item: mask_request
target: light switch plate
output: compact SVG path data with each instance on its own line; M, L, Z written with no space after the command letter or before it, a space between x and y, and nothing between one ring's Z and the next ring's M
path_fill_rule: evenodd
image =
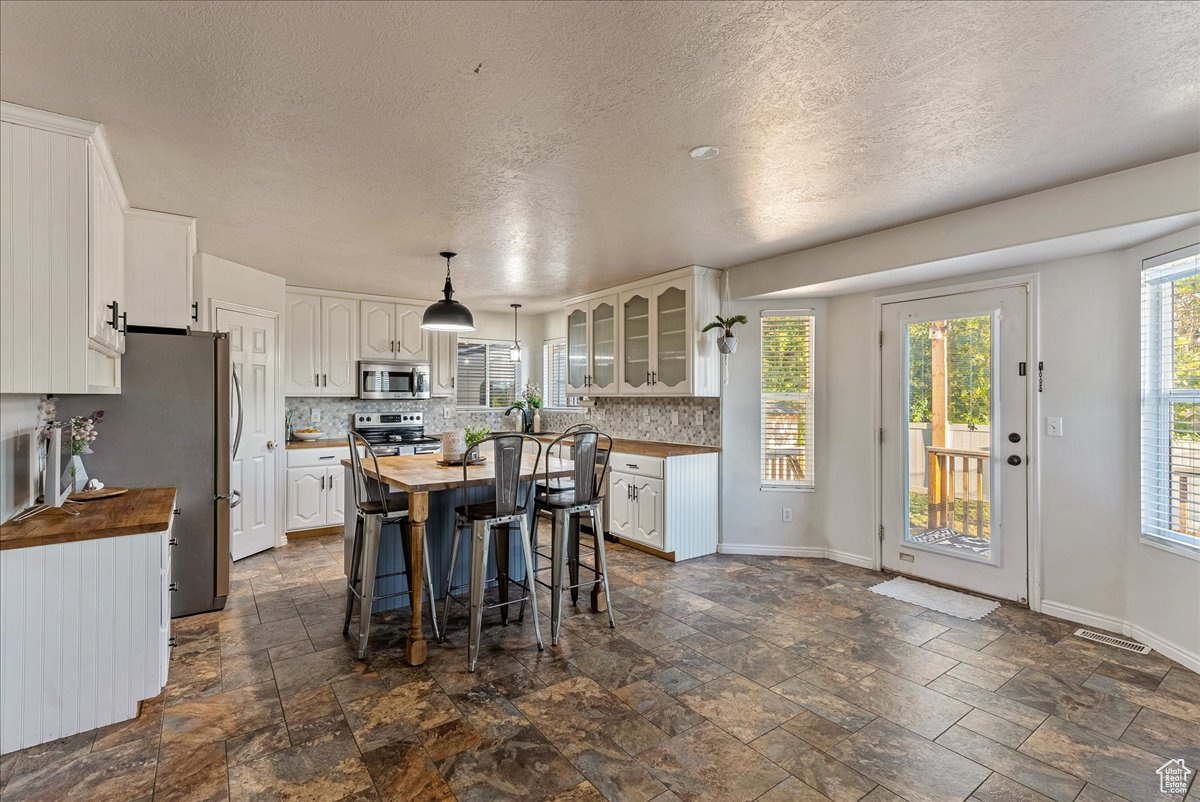
M671 421L672 425L677 426L679 423L679 413L676 409L671 412Z
M704 414L702 410L697 410L695 413L695 427L703 427L704 423Z
M321 419L321 410L315 406L310 409L310 419L312 423L318 423Z
M1063 422L1061 417L1046 417L1046 436L1051 437L1063 437Z
M651 420L651 411L649 407L646 407L643 412L643 418L644 422L649 423Z
M446 405L443 409L443 420L450 420L452 417L453 409Z

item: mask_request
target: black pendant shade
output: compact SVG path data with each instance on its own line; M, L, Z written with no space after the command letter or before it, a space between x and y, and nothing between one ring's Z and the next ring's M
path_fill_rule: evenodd
M475 330L472 314L468 308L460 302L453 300L454 291L450 274L450 260L457 255L453 252L440 252L440 256L446 259L447 271L443 292L444 298L431 304L424 312L421 328L426 330L460 332Z

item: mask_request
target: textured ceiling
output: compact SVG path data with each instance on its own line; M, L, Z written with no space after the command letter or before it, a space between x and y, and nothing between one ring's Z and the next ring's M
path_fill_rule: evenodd
M1200 149L1200 4L1192 3L437 3L3 3L0 7L0 93L4 99L104 123L132 205L197 216L202 250L286 276L291 284L434 297L441 283L440 249L458 249L457 282L462 299L482 307L560 298L690 263L731 266ZM719 159L698 163L685 155L697 143L720 146Z

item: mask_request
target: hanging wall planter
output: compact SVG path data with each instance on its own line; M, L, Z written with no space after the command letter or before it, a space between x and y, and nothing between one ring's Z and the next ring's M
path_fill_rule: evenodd
M745 315L738 314L727 318L716 316L713 322L708 323L701 331L705 332L716 329L722 330L722 335L717 338L717 344L719 351L723 354L733 354L737 348L737 339L733 329L734 325L748 323Z

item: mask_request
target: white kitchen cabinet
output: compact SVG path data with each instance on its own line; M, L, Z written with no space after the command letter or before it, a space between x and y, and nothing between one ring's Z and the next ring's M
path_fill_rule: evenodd
M119 178L97 154L94 143L88 146L93 155L90 166L91 202L89 293L90 297L89 336L102 348L115 353L122 353L124 348L123 333L128 320L124 307L125 278L124 219L125 211L122 197L118 190Z
M356 299L297 292L289 292L286 299L285 394L292 396L354 396L357 392L358 307Z
M125 195L108 151L102 129L96 124L7 103L0 103L0 195L3 199L3 220L0 224L0 352L0 393L103 393L120 391L120 361L123 345Z
M425 307L416 305L363 299L359 303L361 340L358 348L362 359L429 361L430 356L427 332L420 328Z
M720 310L719 271L694 266L567 301L564 306L568 348L567 393L574 396L649 395L694 397L720 395L720 364L714 336L700 331Z
M716 552L718 527L718 453L714 452L691 453L660 458L613 452L611 456L607 514L608 532L633 544L644 546L675 560L683 560Z
M617 328L616 313L618 297L614 296L585 300L566 308L567 356L567 394L574 396L601 396L617 394Z
M340 462L350 454L348 445L311 448L291 448L287 449L286 510L285 529L291 531L342 525L345 518L345 469Z
M328 490L326 486L330 468L318 467L311 468L288 468L287 475L286 529L290 531L325 526L327 518L328 498Z
M182 329L192 326L199 317L192 301L192 271L195 248L195 218L131 208L125 215L125 253L126 263L124 311L132 325Z
M431 397L456 397L457 361L457 334L453 332L429 332L430 370Z
M357 353L356 344L358 308L356 300L337 297L321 297L322 395L353 396L357 394Z

